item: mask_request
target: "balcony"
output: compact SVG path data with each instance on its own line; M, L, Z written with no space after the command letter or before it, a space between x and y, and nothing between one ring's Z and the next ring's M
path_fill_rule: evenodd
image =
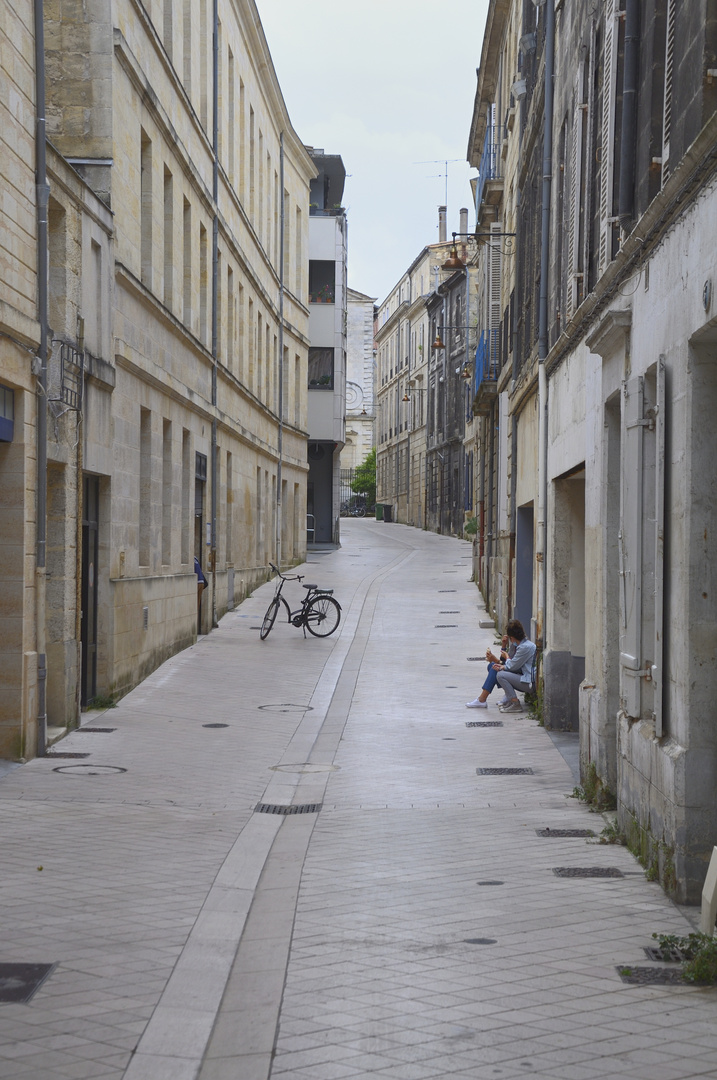
M492 404L497 395L497 381L501 364L501 329L482 330L476 352L474 377L475 381L474 390L473 411L474 415L484 416L489 415Z
M503 173L502 144L507 132L502 124L489 124L486 130L483 151L480 163L478 181L476 189L476 210L479 217L480 206L484 202L490 205L499 204L503 188Z

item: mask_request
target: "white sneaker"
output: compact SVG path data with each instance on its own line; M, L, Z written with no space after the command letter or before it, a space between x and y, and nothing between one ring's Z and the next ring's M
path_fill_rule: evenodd
M482 702L477 698L470 702L466 703L466 708L487 708L487 702Z
M507 698L508 697L503 697L498 703L499 708L509 704L509 703L511 699Z

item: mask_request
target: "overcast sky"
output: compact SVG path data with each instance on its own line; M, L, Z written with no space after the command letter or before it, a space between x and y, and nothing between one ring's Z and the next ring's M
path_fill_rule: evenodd
M304 143L342 156L348 175L344 197L349 223L349 286L382 300L425 245L437 241L438 206L445 202L445 163L448 159L448 232L459 229L459 208L469 207L469 229L474 226L466 153L488 0L272 0L256 0L291 122Z

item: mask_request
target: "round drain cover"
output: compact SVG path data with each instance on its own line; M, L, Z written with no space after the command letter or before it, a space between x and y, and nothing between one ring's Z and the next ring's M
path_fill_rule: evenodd
M496 943L496 939L482 938L473 938L469 939L464 939L465 943L476 945L488 945Z
M483 880L476 883L480 886L499 886L504 884L504 882L499 880Z
M120 767L105 765L87 764L80 764L54 767L53 771L75 777L100 776L126 773L127 769Z

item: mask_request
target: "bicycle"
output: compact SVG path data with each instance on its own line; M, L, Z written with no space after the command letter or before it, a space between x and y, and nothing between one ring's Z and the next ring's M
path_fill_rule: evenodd
M366 513L366 507L364 503L357 501L352 501L348 500L341 504L340 511L340 516L345 517L364 517Z
M273 628L281 605L285 607L288 623L297 627L303 627L305 637L307 628L313 636L326 637L333 633L339 625L341 614L341 605L332 597L333 589L320 589L316 584L304 584L303 588L307 591L300 607L293 612L282 594L284 583L291 580L303 581L304 575L284 575L277 567L270 563L271 568L279 577L273 598L265 614L260 631L260 640L265 640Z

